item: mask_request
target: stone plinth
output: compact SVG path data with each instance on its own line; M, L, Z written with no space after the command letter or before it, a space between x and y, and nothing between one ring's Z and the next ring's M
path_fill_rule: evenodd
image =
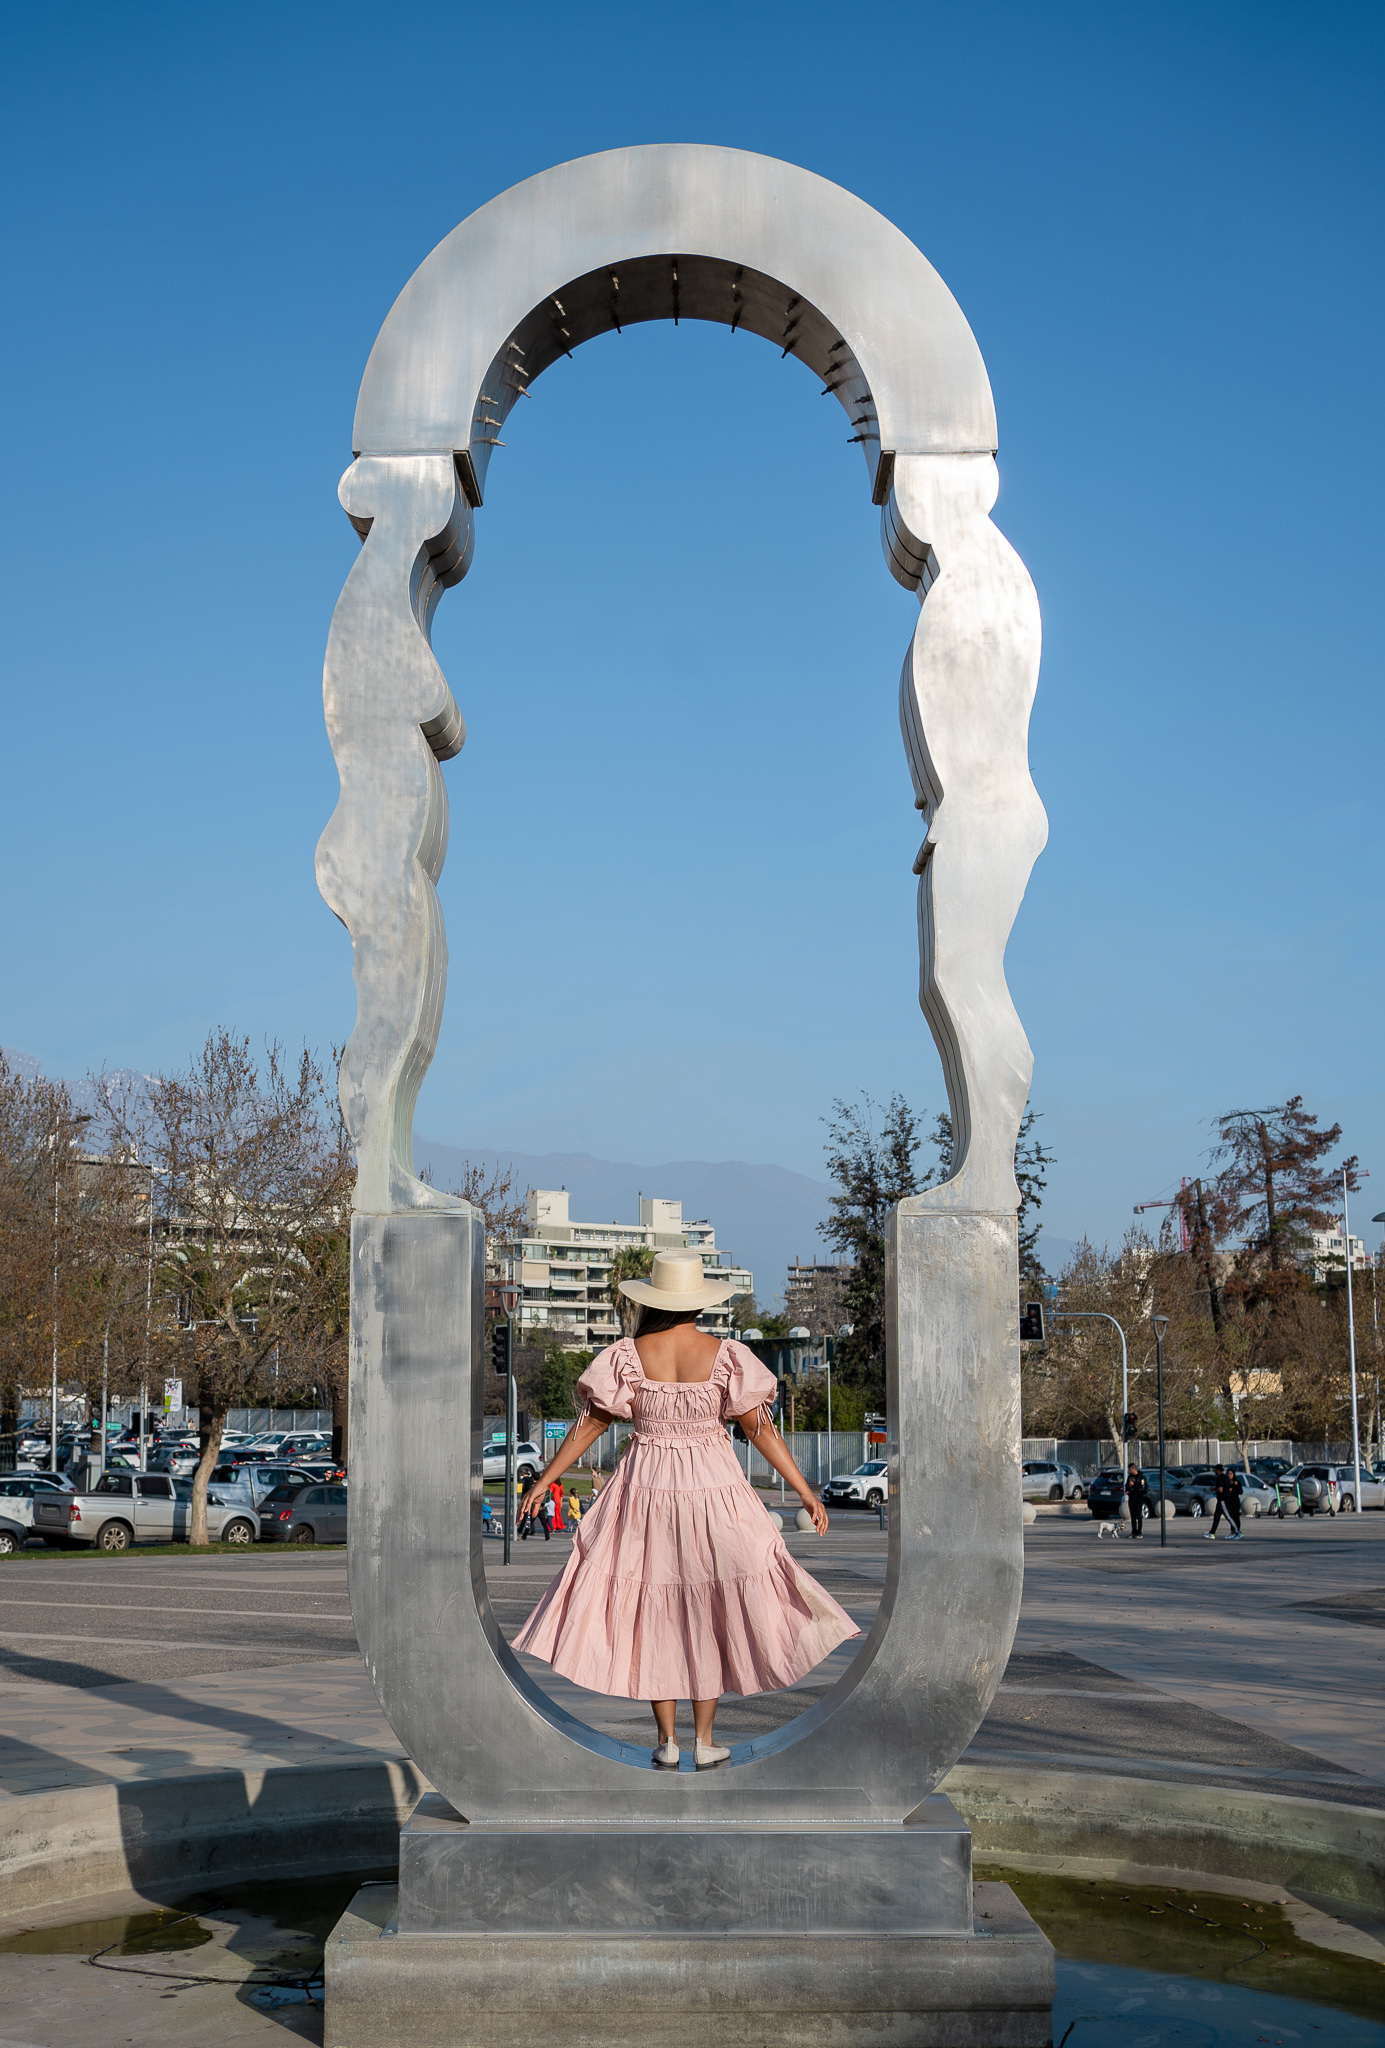
M866 2040L875 2048L1049 2048L1054 1980L1052 1947L1006 1886L981 1883L974 1888L976 1918L970 1932L926 1935L700 1935L410 1934L397 1932L397 1890L387 1886L365 1886L328 1939L325 2048L524 2048L559 2033L565 2048L858 2048Z
M670 1825L664 1828L468 1824L434 1793L425 1797L400 1835L399 1934L630 1936L968 1935L972 1925L970 1834L955 1809L943 1796L930 1798L906 1826Z

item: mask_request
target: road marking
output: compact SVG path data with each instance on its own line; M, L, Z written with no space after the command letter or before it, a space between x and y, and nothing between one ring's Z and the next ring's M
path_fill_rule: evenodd
M209 1609L205 1606L171 1606L161 1603L157 1612L224 1616L235 1618L265 1618L298 1622L314 1620L350 1621L350 1614L334 1616L315 1611L311 1615L275 1610L242 1610L221 1608ZM58 1608L105 1612L122 1611L136 1612L147 1618L150 1611L150 1602L87 1602L34 1599L22 1596L0 1596L0 1608L11 1605L36 1605L50 1609Z
M1070 1687L1002 1683L997 1689L999 1693L1033 1696L1066 1697L1084 1699L1130 1700L1171 1704L1187 1704L1164 1692L1127 1691L1111 1689L1082 1689Z
M232 1643L208 1639L180 1640L142 1638L126 1636L107 1637L84 1634L77 1639L52 1631L20 1631L0 1629L0 1643L30 1641L61 1645L67 1654L64 1661L75 1661L75 1654L91 1646L120 1646L173 1651L225 1650L243 1653L249 1650L272 1655L300 1655L304 1661L314 1660L315 1651L278 1650L272 1643L239 1641Z

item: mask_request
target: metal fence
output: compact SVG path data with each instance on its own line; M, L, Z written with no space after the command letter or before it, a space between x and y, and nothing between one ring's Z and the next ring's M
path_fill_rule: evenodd
M784 1440L801 1471L814 1488L819 1488L829 1476L852 1471L871 1454L865 1432L834 1431L829 1442L828 1432L785 1432ZM618 1423L605 1433L588 1454L586 1462L607 1473L632 1432L630 1424ZM753 1485L778 1485L778 1476L765 1458L748 1442L733 1442L736 1456Z
M1121 1463L1123 1454L1142 1468L1158 1467L1158 1441L1142 1441L1123 1447L1109 1440L1064 1440L1023 1438L1021 1458L1071 1464L1082 1478L1094 1477L1103 1468ZM1246 1446L1247 1458L1282 1457L1291 1463L1312 1462L1343 1464L1351 1461L1353 1453L1349 1442L1315 1443L1286 1440L1250 1440ZM1168 1466L1208 1463L1241 1464L1241 1446L1235 1441L1212 1439L1184 1440L1165 1438L1165 1459Z

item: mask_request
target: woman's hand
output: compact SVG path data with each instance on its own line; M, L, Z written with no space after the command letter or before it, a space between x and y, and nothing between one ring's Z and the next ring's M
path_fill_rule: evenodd
M517 1514L517 1523L527 1516L534 1514L542 1502L546 1493L546 1489L541 1480L534 1481L521 1498Z
M814 1495L803 1495L803 1505L812 1517L815 1532L821 1536L827 1532L829 1524L828 1514L821 1500Z

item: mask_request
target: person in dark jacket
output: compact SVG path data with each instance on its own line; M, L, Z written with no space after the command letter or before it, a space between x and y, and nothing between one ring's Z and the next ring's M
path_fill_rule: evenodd
M1213 1476L1216 1505L1212 1526L1208 1533L1209 1541L1214 1537L1223 1516L1227 1519L1230 1537L1234 1540L1241 1539L1241 1506L1242 1490L1239 1477L1234 1469L1216 1465Z
M1142 1526L1144 1517L1149 1510L1149 1489L1142 1473L1136 1465L1130 1464L1124 1490L1131 1523L1131 1540L1142 1537Z

